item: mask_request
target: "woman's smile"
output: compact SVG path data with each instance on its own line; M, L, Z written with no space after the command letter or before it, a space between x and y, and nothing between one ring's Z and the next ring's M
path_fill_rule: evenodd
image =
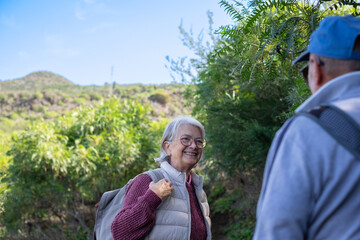
M172 166L176 169L181 172L185 172L190 170L197 164L201 157L202 149L197 146L197 142L202 141L202 137L201 132L199 128L188 124L184 124L179 127L177 135L173 141L165 143L165 148L167 153L170 157L170 161Z

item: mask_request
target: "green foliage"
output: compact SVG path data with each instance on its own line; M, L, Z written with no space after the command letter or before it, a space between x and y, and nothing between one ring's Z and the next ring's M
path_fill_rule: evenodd
M184 74L188 74L193 80L187 92L189 99L195 99L194 113L205 123L208 133L209 148L208 153L214 159L211 164L213 169L221 169L230 175L235 174L255 168L262 169L268 148L276 131L288 117L292 115L294 109L309 95L309 91L301 79L297 69L291 66L291 62L307 46L311 32L317 27L319 22L326 14L328 10L322 11L321 3L314 5L310 4L306 1L301 2L290 0L276 0L272 1L250 1L250 9L246 9L243 4L235 0L233 4L223 1L219 2L236 22L233 26L227 26L220 28L217 32L222 38L212 44L207 44L211 49L200 48L201 42L197 42L181 28L184 43L190 50L199 47L193 51L198 57L190 60L189 67L184 66L182 61L170 61L172 65L171 69L185 79ZM197 76L193 74L195 69Z
M4 94L0 94L0 104L4 104L6 100L6 98Z
M97 101L101 99L102 98L100 94L98 93L90 93L89 96L91 101Z
M7 174L7 170L10 163L10 159L6 154L9 148L9 144L8 143L10 139L10 135L9 134L1 133L0 131L0 216L3 211L4 211L3 207L4 199L4 194L7 188L7 185L2 180Z
M150 123L148 112L148 107L136 102L114 99L110 99L100 103L94 107L83 107L66 116L61 117L53 123L49 122L40 122L33 125L24 132L14 136L8 153L13 162L9 167L8 174L4 179L7 189L4 202L3 223L6 227L7 233L16 236L21 232L29 237L40 239L49 239L56 235L60 239L83 239L90 236L94 218L94 211L93 207L103 192L120 187L136 174L155 167L153 159L158 155L160 140L164 123Z
M8 129L10 129L14 128L15 123L16 122L8 118L0 118L0 132L7 132Z
M75 98L72 102L73 104L80 105L84 105L86 103L86 99L82 97L77 97L79 98Z
M236 240L245 240L252 239L253 233L255 229L255 221L251 220L247 220L243 221L240 221L236 222L227 228L225 231L229 237L229 239Z
M224 171L237 169L242 170L254 168L262 168L271 140L275 132L309 94L307 87L301 80L296 68L291 67L291 63L298 54L304 50L308 43L311 32L317 27L320 20L328 14L330 7L323 10L321 1L315 5L305 1L283 0L275 0L271 1L251 1L249 5L251 10L242 10L241 18L237 15L240 11L236 7L244 9L243 5L237 2L233 5L225 1L220 2L227 12L238 21L235 25L220 28L217 32L224 37L213 50L215 55L209 54L206 60L207 64L204 70L199 68L196 82L197 90L191 94L197 98L195 111L201 112L200 116L208 121L209 141L213 143L210 154L221 160L218 164ZM331 1L331 4L346 5L346 2ZM217 141L220 137L227 139L224 143Z
M233 210L232 206L233 206L237 199L241 198L241 193L240 191L236 191L231 194L225 197L223 197L216 199L213 203L213 212L214 214L221 213L230 212Z
M229 187L228 181L236 186L239 191L229 190L223 191L221 187L212 188L210 196L212 211L215 215L226 215L230 222L226 235L232 239L250 239L254 224L256 203L261 184L261 178L267 152L275 133L284 122L293 115L294 110L311 94L298 71L298 66L294 67L290 64L308 45L310 35L316 28L322 18L333 13L333 9L351 5L356 14L356 6L344 1L322 1L268 0L264 1L256 0L250 1L248 8L238 1L229 2L224 0L219 3L235 21L233 25L223 26L216 31L218 37L209 36L214 42L202 44L201 39L196 41L193 35L180 27L184 43L197 57L192 59L181 58L177 61L168 59L171 65L170 69L184 81L190 82L187 92L188 99L194 102L193 114L204 124L207 131L207 140L209 144L206 150L208 160L204 168L213 184L217 182L223 183L225 187ZM343 8L342 14L348 13L350 8Z
M35 99L39 99L39 100L43 98L43 94L38 92L36 92L35 94L34 92L33 98Z
M208 199L211 210L213 225L214 239L220 238L223 239L251 239L255 225L254 207L256 203L256 199L257 195L252 195L249 191L245 189L242 182L240 186L234 177L231 183L228 178L213 179L212 177L211 182L216 184L211 185L207 192L210 192ZM254 190L252 186L247 186ZM209 187L207 183L205 187ZM227 238L223 238L225 234Z
M36 112L42 113L46 112L46 108L47 107L43 106L36 105L32 107L32 110Z
M155 93L151 95L150 94L149 100L159 103L163 105L166 105L170 100L170 96L166 92L160 91L156 93Z
M208 201L213 202L211 201L215 201L215 199L222 196L226 191L225 187L221 184L217 184L213 185L212 191L210 193L208 197Z
M70 82L70 81L59 75L49 72L39 71L41 72L35 72L31 73L24 77L12 80L4 81L0 81L0 88L3 91L33 91L34 89L39 90L47 89L51 88L62 89L73 88L74 84Z
M357 16L359 16L359 13L357 7L360 6L360 3L356 3L358 2L354 0L346 0L334 1L324 0L319 2L324 3L328 3L328 9L332 12L336 12L337 10L344 10L345 7L345 10L347 6L349 6L351 7L349 13L349 14L352 13L352 15ZM341 13L343 11L339 12Z
M7 117L10 119L14 120L18 118L19 116L17 113L13 112Z
M131 99L155 105L157 109L154 113L157 117L162 116L173 117L174 114L189 114L188 108L183 108L184 104L184 99L182 99L182 94L185 89L185 84L142 85L141 84L131 85L106 84L105 86L79 86L72 84L67 84L65 80L60 75L44 72L31 73L27 77L7 81L0 83L0 89L2 83L9 87L3 87L0 96L0 117L9 117L16 122L29 122L44 118L49 121L54 120L56 116L66 114L68 111L80 106L88 106L94 104L102 99L106 99L112 96L127 99ZM167 104L160 106L156 102L149 101L149 97L159 92L165 94L159 97L160 101ZM24 128L27 124L14 124L16 129ZM6 131L11 132L13 128L7 128ZM5 126L0 125L0 129L5 129ZM60 80L59 85L55 81ZM53 112L59 113L57 115Z
M235 21L241 21L243 18L244 12L239 11L239 6L244 6L243 3L236 1L234 1L235 5L231 4L226 1L221 1L220 0L219 5L224 8L225 12ZM249 14L247 11L245 14ZM242 8L245 9L247 8Z
M50 112L46 112L43 114L43 118L46 119L55 119L58 115L58 113L54 111L48 111Z

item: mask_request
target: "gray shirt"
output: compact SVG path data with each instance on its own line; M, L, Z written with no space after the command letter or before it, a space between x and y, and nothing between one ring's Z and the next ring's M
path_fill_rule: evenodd
M257 208L257 223L253 239L264 239L268 240L275 239L308 239L312 240L327 239L360 239L360 160L356 158L310 118L299 116L290 123L275 154L275 149L285 125L278 131L269 152L266 164L262 188ZM299 107L296 111L306 111L322 104L332 104L345 111L360 125L360 72L353 72L334 79L326 84Z

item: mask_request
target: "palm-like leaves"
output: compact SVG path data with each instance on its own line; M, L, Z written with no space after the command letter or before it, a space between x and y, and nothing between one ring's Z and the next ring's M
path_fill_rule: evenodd
M250 1L247 8L242 4L236 1L232 4L224 0L219 3L225 10L236 22L236 24L221 27L217 32L225 39L236 40L231 44L223 44L221 48L216 51L219 55L229 51L239 52L243 50L243 46L236 44L236 41L251 42L256 45L257 51L253 52L252 56L252 60L248 61L249 65L253 66L260 63L264 63L270 66L280 61L284 64L289 64L299 54L304 51L308 43L310 35L317 27L322 18L330 14L337 13L351 13L358 16L357 8L360 4L353 0L331 1L315 1L305 0L301 1L293 0L256 0ZM239 63L236 69L240 69L243 63ZM248 46L254 51L253 45ZM255 33L257 39L252 38ZM251 41L248 36L252 36ZM237 49L239 46L241 50Z

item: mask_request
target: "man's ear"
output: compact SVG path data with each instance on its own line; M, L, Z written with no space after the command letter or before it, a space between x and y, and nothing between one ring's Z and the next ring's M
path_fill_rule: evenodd
M163 144L163 148L167 154L167 155L171 156L170 143L168 141L164 141Z
M311 54L310 53L309 68L308 78L309 80L309 85L310 89L313 94L319 90L326 82L324 71L323 67L319 64L317 62L315 58L315 55Z

